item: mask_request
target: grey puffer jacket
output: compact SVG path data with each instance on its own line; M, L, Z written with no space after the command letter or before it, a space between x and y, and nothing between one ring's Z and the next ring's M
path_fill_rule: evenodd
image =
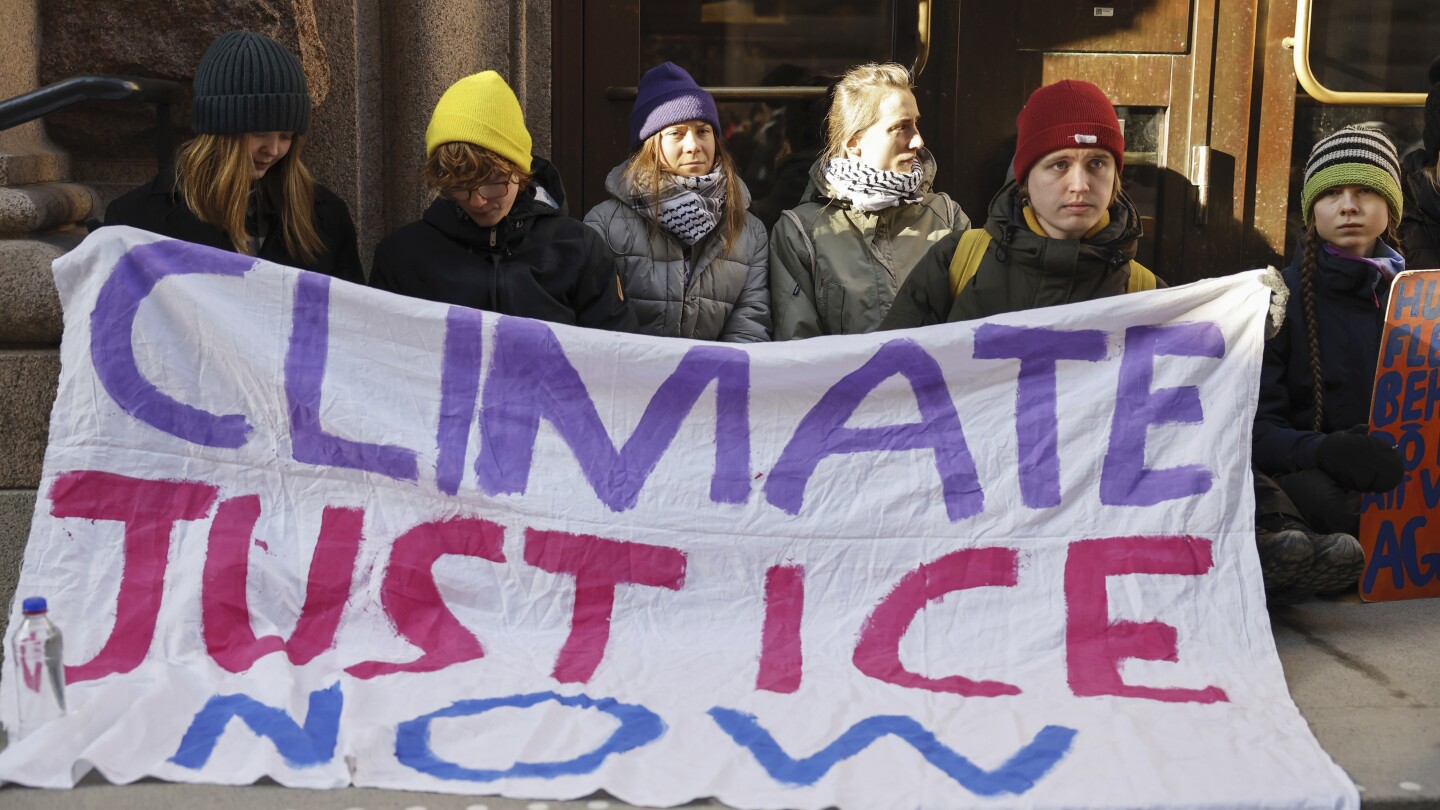
M770 256L770 289L775 321L774 340L783 340L835 334L874 332L891 307L896 291L914 266L936 242L953 232L968 230L971 221L959 205L945 194L932 191L937 165L928 150L920 150L923 173L920 200L872 212L855 211L847 200L836 197L823 175L823 159L811 166L811 182L800 206L783 213L772 234Z
M605 184L610 197L587 212L583 222L597 231L613 253L628 301L638 317L641 334L730 342L760 342L770 340L770 307L767 274L768 239L764 227L755 216L747 214L742 233L727 250L723 245L723 232L719 226L692 247L652 223L649 214L634 209L629 202L632 196L623 178L628 162L612 169ZM749 191L741 184L747 210L750 202Z

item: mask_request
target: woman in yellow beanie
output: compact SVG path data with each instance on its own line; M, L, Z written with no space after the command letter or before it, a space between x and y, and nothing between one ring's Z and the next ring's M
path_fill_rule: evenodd
M420 220L399 228L377 245L370 280L371 286L409 296L553 322L626 332L636 331L635 316L623 296L613 260L598 236L575 219L562 215L564 194L559 175L549 162L531 154L532 143L514 92L495 71L486 71L460 79L445 92L435 108L426 135L425 182L439 194Z
M667 61L647 72L641 79L631 117L633 156L612 170L605 184L610 196L586 214L585 223L597 230L616 257L627 294L636 310L642 332L653 335L733 342L769 341L768 239L763 224L747 211L750 197L719 137L720 122L714 99L683 69Z

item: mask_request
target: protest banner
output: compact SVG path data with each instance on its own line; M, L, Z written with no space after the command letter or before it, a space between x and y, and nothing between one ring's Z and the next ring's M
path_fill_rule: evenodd
M1401 484L1391 492L1362 495L1361 542L1366 554L1366 566L1359 589L1365 601L1389 601L1440 596L1440 481L1440 422L1436 412L1440 405L1440 270L1418 270L1401 273L1392 281L1371 409L1371 430L1393 439L1401 451L1406 471Z
M711 795L736 808L1161 807L1358 807L1358 791L1318 745L1290 698L1269 629L1253 534L1249 444L1268 291L1251 273L1175 289L927 329L741 347L589 331L412 300L127 229L103 228L54 267L66 317L59 392L20 592L46 595L65 633L71 714L0 752L0 779L64 788L92 766L109 778L245 784L266 775L290 787L368 786L565 800L601 790L633 804L668 806ZM16 679L5 678L0 708L13 720Z

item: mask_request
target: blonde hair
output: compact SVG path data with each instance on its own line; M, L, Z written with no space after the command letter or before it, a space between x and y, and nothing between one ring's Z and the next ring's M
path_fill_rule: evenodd
M259 181L253 180L254 167L244 133L234 134L201 133L182 147L176 161L176 188L187 207L201 221L225 231L237 252L253 256L250 245L252 238L246 227L246 214L252 187L258 183L269 187L278 186L281 203L280 219L283 243L291 257L312 265L326 249L314 224L314 180L302 162L303 136L295 135L288 151Z
M650 219L652 231L658 228L660 191L662 181L674 172L664 165L660 142L663 130L652 135L643 142L632 157L624 173L626 184L633 189L640 190L651 200L652 212ZM742 188L734 163L717 132L715 136L715 163L723 169L722 180L725 187L725 208L722 219L723 247L728 250L738 239L744 228L746 213Z
M869 63L850 68L835 85L831 106L826 121L826 146L821 158L826 161L845 156L848 142L878 122L882 103L892 93L898 91L913 93L914 85L908 70L897 63Z
M437 191L452 187L467 188L476 188L501 175L517 179L522 189L528 185L533 175L520 169L515 163L488 149L466 142L451 141L437 145L428 156L422 169L422 180L431 188Z

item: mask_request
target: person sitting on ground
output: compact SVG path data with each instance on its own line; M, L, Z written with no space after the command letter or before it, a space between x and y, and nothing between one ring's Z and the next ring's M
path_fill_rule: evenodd
M969 228L971 222L959 205L946 195L932 190L937 165L919 132L920 116L909 71L894 63L861 65L848 70L836 85L827 120L826 149L810 170L811 183L800 206L783 212L771 235L770 286L776 340L871 332L879 325L914 264L942 237Z
M196 68L191 121L196 136L181 148L173 172L163 171L150 183L120 196L106 208L105 225L128 225L170 237L325 274L356 283L364 283L355 230L347 206L338 196L314 181L301 158L311 115L311 102L301 64L292 53L268 36L245 31L231 31L214 40Z
M1089 300L1164 286L1157 277L1133 258L1142 233L1140 214L1121 187L1125 142L1115 110L1101 89L1085 81L1064 80L1035 90L1016 119L1018 135L1011 176L990 203L985 228L953 233L938 242L919 262L898 293L881 329L909 328Z
M1419 269L1440 269L1440 56L1430 64L1428 75L1430 86L1424 109L1423 146L1406 154L1403 163L1404 213L1399 225L1399 231L1409 266Z
M653 335L730 342L769 341L768 238L763 225L746 211L751 197L720 137L716 101L682 68L667 61L643 74L631 116L631 140L636 152L610 172L605 185L610 196L587 213L583 222L596 230L615 257L627 298L636 312L642 332Z
M413 297L557 323L625 332L637 331L635 316L624 296L610 251L593 231L564 213L564 193L558 173L548 161L531 154L532 142L514 92L494 70L463 77L444 92L434 111L426 133L425 182L439 194L420 220L401 227L380 241L375 251L370 282L373 287Z
M1316 143L1305 166L1301 211L1305 228L1300 251L1282 274L1290 293L1281 330L1265 344L1253 442L1257 543L1266 590L1272 605L1296 602L1312 594L1329 594L1354 588L1365 565L1364 553L1356 538L1361 492L1385 492L1400 484L1404 462L1391 441L1368 433L1369 407L1385 318L1385 303L1393 276L1405 269L1405 260L1395 248L1395 225L1403 213L1399 160L1389 139L1374 130L1347 127Z

